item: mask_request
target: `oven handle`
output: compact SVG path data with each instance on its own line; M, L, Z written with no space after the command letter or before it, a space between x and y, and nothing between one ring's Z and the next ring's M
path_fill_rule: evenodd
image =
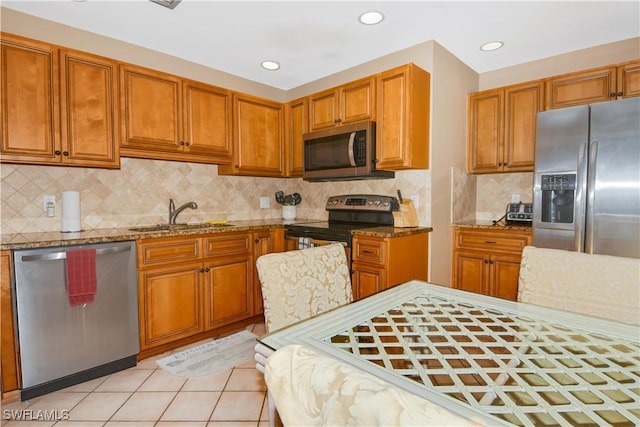
M343 245L344 247L348 247L348 243L343 241L324 240L322 239L309 238L309 243L313 244L315 246L320 246L334 243L338 243ZM301 237L284 234L286 239L292 239L297 241L295 242L298 242L300 238L305 236L299 236Z
M311 239L310 243L311 242L314 246L322 246L324 245L337 243L341 244L346 247L347 246L348 246L346 242L339 241L335 241L316 239Z

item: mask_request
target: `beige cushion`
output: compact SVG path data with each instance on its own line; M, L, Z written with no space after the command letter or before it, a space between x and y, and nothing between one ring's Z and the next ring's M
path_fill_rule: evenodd
M257 259L257 267L263 295L265 323L267 331L271 332L299 321L348 303L352 301L352 293L350 275L344 248L341 244L330 244L328 245L280 253L266 254Z
M266 364L265 379L284 426L472 426L477 424L427 400L408 392L344 362L319 354L308 348L297 345L290 345L282 348L269 357Z
M524 247L519 279L518 301L537 304L573 312L595 316L632 324L640 325L640 260L636 259L601 255L594 255L554 249L530 247Z

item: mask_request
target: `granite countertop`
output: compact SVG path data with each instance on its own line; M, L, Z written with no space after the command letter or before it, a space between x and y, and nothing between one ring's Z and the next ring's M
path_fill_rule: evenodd
M265 219L261 220L248 220L230 221L224 226L213 224L194 228L182 229L178 228L170 230L141 232L132 230L128 227L95 229L72 233L50 232L43 232L7 234L1 236L0 249L7 250L76 245L145 239L152 238L170 237L229 232L258 230L263 229L283 227L293 222L280 219ZM396 228L392 227L377 227L357 230L354 235L377 237L397 237L417 233L433 231L431 227ZM304 219L297 219L295 223L299 224L309 222L322 222L322 220Z
M0 249L19 249L87 244L122 241L164 237L185 236L191 235L254 230L282 227L292 222L286 222L281 219L267 219L263 220L253 220L231 221L223 226L214 224L197 228L183 229L176 228L172 230L143 232L134 231L127 227L115 228L92 229L75 233L43 232L1 235Z
M474 220L470 221L466 221L452 224L453 227L466 228L488 229L491 230L511 230L518 231L531 232L532 227L528 225L516 224L508 224L500 223L495 225L493 221L479 220Z
M398 237L421 233L427 233L433 231L433 227L405 227L401 228L397 227L386 226L384 227L378 227L353 230L352 235L356 236L377 237L385 238L390 237Z

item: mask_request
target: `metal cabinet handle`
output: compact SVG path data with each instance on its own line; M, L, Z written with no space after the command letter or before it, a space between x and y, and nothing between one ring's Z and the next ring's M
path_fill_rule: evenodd
M61 151L59 150L55 150L54 153L56 155L60 155L61 153Z
M22 262L36 261L40 261L59 260L66 259L66 252L55 252L51 253L42 254L34 255L28 255L22 256ZM96 255L112 254L130 251L132 247L128 246L119 246L110 248L96 249Z
M485 240L484 243L489 244L496 244L497 242L495 241Z
M64 151L62 154L65 156L69 156L69 152L68 151Z
M362 252L366 254L374 254L375 252L371 250L363 250Z

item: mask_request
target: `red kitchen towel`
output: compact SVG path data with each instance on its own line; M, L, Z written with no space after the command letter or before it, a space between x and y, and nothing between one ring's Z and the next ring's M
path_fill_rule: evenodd
M96 252L95 248L90 248L86 249L82 249L66 251L66 275L67 291L70 305L74 306L93 302L97 288L96 265Z

